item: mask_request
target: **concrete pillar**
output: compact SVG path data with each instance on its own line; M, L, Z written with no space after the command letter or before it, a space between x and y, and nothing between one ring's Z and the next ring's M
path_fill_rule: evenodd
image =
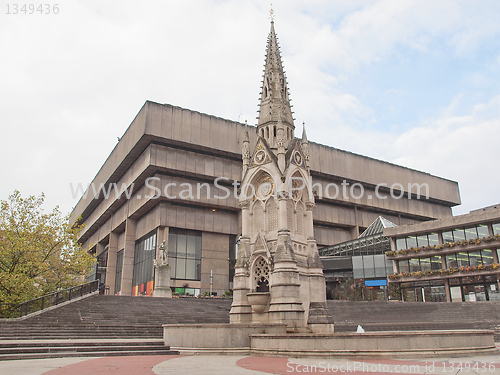
M278 220L278 229L281 230L287 230L287 201L286 196L289 194L285 191L278 193L278 207L279 211Z
M121 295L132 295L132 287L133 269L135 246L136 221L130 218L127 218L125 228L125 240L123 262L121 290Z
M446 279L445 277L444 282L446 296L446 300L447 302L451 302L451 295L449 283L449 279Z
M107 267L106 286L109 287L109 294L114 295L117 291L114 290L115 286L116 268L116 261L118 249L118 234L111 232L109 236Z

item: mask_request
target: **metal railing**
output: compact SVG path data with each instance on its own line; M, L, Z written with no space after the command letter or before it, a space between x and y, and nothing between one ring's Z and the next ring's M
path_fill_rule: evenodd
M99 290L99 280L95 280L90 282L73 287L51 293L25 302L19 304L5 303L0 303L0 318L11 318L20 317L55 306L60 304L96 291Z

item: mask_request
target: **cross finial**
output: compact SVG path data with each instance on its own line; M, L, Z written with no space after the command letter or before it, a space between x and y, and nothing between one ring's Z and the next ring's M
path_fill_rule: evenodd
M270 14L271 22L275 21L274 20L274 11L272 7L272 2L271 4Z

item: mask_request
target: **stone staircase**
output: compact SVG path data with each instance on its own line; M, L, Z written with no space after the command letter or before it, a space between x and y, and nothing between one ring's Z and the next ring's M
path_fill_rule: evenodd
M161 340L163 335L162 324L188 323L228 323L231 299L159 298L95 295L22 320L0 320L0 359L43 358L71 356L135 355L146 354L174 354ZM500 302L449 303L381 302L328 301L328 307L334 319L336 332L354 332L359 323L366 331L444 329L495 329L500 323ZM497 330L496 340L500 341L500 331Z

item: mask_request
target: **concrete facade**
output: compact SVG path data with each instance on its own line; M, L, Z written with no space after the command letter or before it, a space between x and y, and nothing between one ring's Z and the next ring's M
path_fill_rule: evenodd
M153 261L158 259L157 244L166 241L172 267L171 287L204 293L210 290L219 295L232 288L232 276L235 260L235 243L242 230L242 220L234 185L240 182L242 174L242 146L247 128L250 149L255 149L258 137L257 128L232 121L169 105L147 101L134 119L109 156L72 212L71 220L86 223L79 237L83 246L98 255L107 250L107 264L104 282L110 294L151 294L154 278ZM458 183L432 175L308 141L309 169L315 206L311 211L314 233L318 247L334 244L355 238L380 215L399 225L450 217L452 207L460 203ZM342 189L342 183L348 184L348 194L326 194L334 184ZM428 186L428 198L417 198L418 185ZM271 131L268 142L272 147L277 146L278 138ZM290 140L294 139L293 128L285 125L286 137ZM108 197L94 192L101 186L110 191ZM193 187L195 196L190 198L183 183ZM289 121L291 115L285 110L283 120ZM395 196L399 198L389 196L391 185ZM216 185L215 178L221 178ZM361 186L365 194L360 194ZM201 194L196 196L198 188Z

